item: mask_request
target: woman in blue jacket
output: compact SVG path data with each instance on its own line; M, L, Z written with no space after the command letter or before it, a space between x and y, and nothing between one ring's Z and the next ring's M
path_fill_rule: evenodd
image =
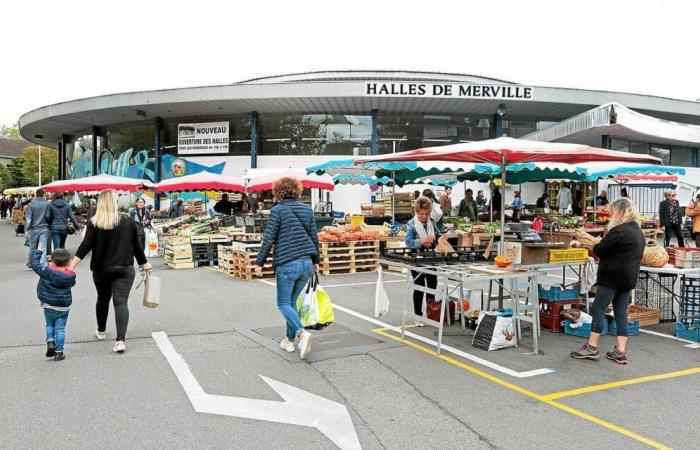
M428 250L433 249L437 244L440 233L437 224L430 217L433 207L432 201L426 197L419 197L414 204L415 216L408 223L407 233L405 239L406 246L413 249ZM437 277L433 275L420 273L413 271L411 273L414 280L414 284L427 287L434 290L437 286ZM414 312L416 316L422 317L423 292L419 290L414 290L413 296ZM436 300L434 294L426 293L426 301ZM414 323L418 326L424 326L424 322L420 318Z
M46 221L49 226L50 234L52 241L53 249L65 248L65 244L68 233L68 221L70 220L74 227L74 230L79 230L80 226L75 217L69 204L64 199L64 191L57 191L53 193L52 201L46 211Z
M319 259L318 240L313 211L307 206L298 201L302 192L302 187L299 181L290 177L284 177L275 181L272 188L273 194L278 203L270 212L270 217L264 233L263 241L256 260L256 275L261 276L263 267L272 248L274 247L274 261L276 274L277 306L287 323L286 336L280 343L280 347L287 352L295 352L294 340L299 337L299 350L301 359L307 359L310 352L313 335L304 329L296 309L296 300L314 272L318 270Z

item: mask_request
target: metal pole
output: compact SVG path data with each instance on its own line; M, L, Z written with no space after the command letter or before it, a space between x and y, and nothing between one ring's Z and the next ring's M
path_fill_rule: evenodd
M395 222L395 171L392 170L392 197L391 208L392 222L392 226Z
M42 148L40 144L38 147L39 148L38 157L38 175L39 179L38 182L38 186L41 187L42 185Z
M505 156L502 156L501 169L502 190L501 197L501 209L500 213L501 218L500 235L500 242L498 254L502 256L505 250L504 239L505 231L504 233L505 225L505 200L506 178L506 165Z
M493 190L494 192L493 185L493 175L494 174L490 173L489 178L490 197L489 208L489 222L493 222ZM478 221L478 216L477 218L477 223ZM477 210L478 212L478 207Z

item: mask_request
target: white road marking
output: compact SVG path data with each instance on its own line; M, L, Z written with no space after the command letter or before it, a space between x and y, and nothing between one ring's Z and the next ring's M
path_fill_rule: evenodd
M676 337L676 336L666 334L649 330L641 329L640 328L640 332L656 336L683 342L688 344L683 347L694 349L700 348L700 343Z
M338 403L275 380L259 375L266 383L282 397L284 401L274 401L207 394L197 381L183 357L177 353L165 332L153 332L152 336L161 352L168 362L189 399L194 409L198 412L312 427L318 429L341 449L362 449L353 424L346 407Z
M523 372L519 372L505 367L455 348L448 345L442 344L441 349L447 351L463 358L497 371L504 374L518 378L525 378L553 373L555 373L557 369L547 368L537 369ZM333 308L374 324L396 332L400 333L400 328L386 323L334 303ZM417 340L433 346L437 346L437 342L428 338L406 331L405 335ZM324 288L329 287L351 286L365 284L377 284L374 282L368 283L360 283L332 286L324 286ZM259 282L273 286L276 284L266 280L258 279ZM403 280L396 280L392 282L406 282ZM386 283L392 281L383 281Z

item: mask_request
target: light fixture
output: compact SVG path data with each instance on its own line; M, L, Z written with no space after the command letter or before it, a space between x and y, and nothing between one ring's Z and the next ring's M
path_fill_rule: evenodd
M500 104L496 112L499 116L504 116L506 113L506 105L504 104Z

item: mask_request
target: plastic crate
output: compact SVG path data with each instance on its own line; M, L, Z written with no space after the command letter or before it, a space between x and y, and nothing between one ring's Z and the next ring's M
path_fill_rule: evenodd
M692 340L700 343L700 320L695 320L690 324L686 324L678 322L676 324L676 336L680 338Z
M562 312L567 310L574 309L579 309L580 304L580 300L578 298L574 300L561 300L557 301L549 300L540 300L539 303L540 312L546 314L560 316Z
M589 338L592 330L592 324L582 324L582 326L577 328L571 328L571 321L567 319L565 321L565 328L564 330L565 334L575 336ZM607 320L603 324L603 329L600 335L608 334Z
M700 278L696 277L683 277L682 280L681 290L680 321L686 324L692 324L694 320L700 318Z
M628 323L628 336L639 335L640 333L640 321L636 320ZM616 327L616 321L612 317L607 327L608 334L615 336L617 336Z
M669 257L669 264L682 268L694 268L700 266L700 248L689 247L668 246L666 250Z
M572 300L577 300L580 296L580 286L576 285L569 289L565 289L560 286L552 286L548 289L544 288L542 284L538 285L539 298L545 300L555 301Z
M564 319L564 317L559 315L553 315L547 314L540 312L540 326L543 328L556 333L561 331L561 323Z
M586 262L588 258L588 249L583 249L576 248L574 249L549 249L550 258L549 259L550 263L563 263L582 262Z

